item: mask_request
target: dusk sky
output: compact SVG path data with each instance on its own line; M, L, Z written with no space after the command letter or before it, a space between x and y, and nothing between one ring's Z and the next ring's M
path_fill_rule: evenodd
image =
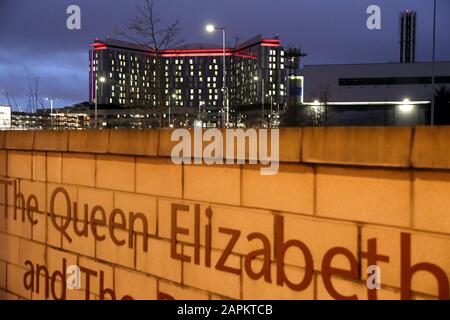
M229 44L233 46L236 35L244 40L260 33L269 38L279 33L284 46L301 46L309 55L302 63L307 64L397 62L399 58L399 12L409 8L418 12L417 61L427 61L431 60L432 38L432 0L275 0L158 0L156 5L164 20L170 22L177 18L181 20L182 32L180 36L186 42L221 43L220 35L207 34L204 30L205 25L210 22L226 27L229 35ZM0 0L0 104L6 104L5 90L26 110L28 86L35 83L36 77L40 79L40 97L56 97L58 106L88 101L88 55L89 45L94 38L114 37L114 28L123 26L136 14L136 6L142 0ZM437 60L450 61L450 0L438 0L437 29ZM66 28L66 8L72 4L80 5L82 12L82 30L72 32ZM379 5L382 10L382 29L373 31L366 29L367 7L372 4Z

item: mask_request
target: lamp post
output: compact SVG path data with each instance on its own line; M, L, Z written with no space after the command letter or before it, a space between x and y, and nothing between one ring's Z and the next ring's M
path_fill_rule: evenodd
M432 60L432 85L431 106L431 125L434 126L435 122L435 58L436 38L436 0L434 0L433 9L433 39Z
M176 94L172 94L169 98L169 104L168 121L169 127L171 127L171 106L173 102L173 98L174 99L177 97Z
M204 101L199 101L198 120L202 121L202 106L206 104L205 103Z
M50 101L50 111L51 125L51 129L53 129L53 111L54 101L58 100L56 98L52 98L48 97L44 99L47 101Z
M261 100L262 104L261 117L261 126L265 125L264 124L264 120L265 102L265 88L264 77L261 77ZM256 75L254 78L255 81L258 81L259 79Z
M100 83L102 83L106 82L106 78L104 77L100 77L99 79L99 83L97 85L96 91L95 104L94 121L95 121L94 126L96 128L97 128L98 122L98 96Z
M227 78L226 63L226 29L222 27L217 27L213 25L207 25L206 27L206 31L210 33L212 33L216 31L217 30L222 30L223 42L223 84L222 88L223 96L223 119L226 127L228 127L230 118L229 114L229 110L228 91L226 83Z
M268 125L270 129L272 127L272 123L273 107L273 96L269 94L265 95L265 96L270 98L270 112L268 116Z
M273 97L274 96L270 95L270 109L269 124L269 128L272 128L272 124L273 108Z

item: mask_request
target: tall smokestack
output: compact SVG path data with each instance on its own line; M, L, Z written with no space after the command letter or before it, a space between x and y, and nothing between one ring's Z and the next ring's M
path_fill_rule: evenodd
M401 13L400 20L400 63L415 63L416 39L416 12L408 10Z

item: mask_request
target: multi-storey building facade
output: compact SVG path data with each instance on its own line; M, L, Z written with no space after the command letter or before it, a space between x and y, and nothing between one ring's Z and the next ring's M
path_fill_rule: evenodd
M213 48L200 45L193 45L161 51L157 54L153 49L113 39L106 39L105 41L95 40L90 51L90 101L93 102L98 95L98 105L132 107L172 106L181 107L223 107L223 60L224 52L222 48ZM265 39L258 36L233 48L225 49L227 74L225 87L228 89L231 106L243 106L264 103L285 104L287 100L287 75L285 69L285 54L278 38Z
M98 104L103 105L120 105L139 106L144 104L153 105L155 100L156 58L153 51L140 46L108 38L105 42L97 40L92 44L92 50L90 50L90 102L94 101L98 97ZM99 81L104 78L104 82Z

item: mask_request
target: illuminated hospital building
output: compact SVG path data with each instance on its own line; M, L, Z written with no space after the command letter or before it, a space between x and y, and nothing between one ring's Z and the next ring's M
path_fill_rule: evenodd
M221 108L223 104L223 63L224 49L208 45L188 45L178 48L163 50L158 53L153 49L122 41L107 38L105 41L95 40L90 51L90 101L94 102L98 93L98 105L114 107L153 107L158 106ZM229 93L230 106L246 106L258 104L262 102L276 104L283 107L288 101L288 90L289 62L278 38L267 39L257 36L232 48L226 48L226 87Z

